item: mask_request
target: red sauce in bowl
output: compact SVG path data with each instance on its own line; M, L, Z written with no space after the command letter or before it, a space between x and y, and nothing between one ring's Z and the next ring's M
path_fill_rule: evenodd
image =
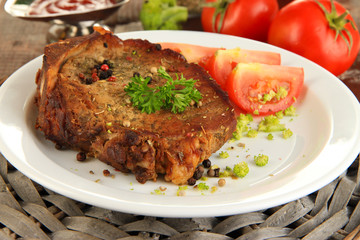
M30 6L29 15L45 15L63 13L68 13L76 11L80 12L83 11L96 10L102 8L109 7L117 2L114 0L35 0Z

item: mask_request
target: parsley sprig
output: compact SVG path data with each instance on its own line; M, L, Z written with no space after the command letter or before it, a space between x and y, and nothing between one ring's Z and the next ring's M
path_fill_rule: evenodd
M144 78L138 75L131 78L131 82L124 89L131 98L133 105L139 108L143 112L150 114L162 109L170 109L174 113L178 113L182 112L190 105L191 101L198 102L202 97L200 92L195 87L195 82L198 80L189 79L185 79L182 73L180 77L176 74L176 79L174 79L162 68L158 68L158 76L167 80L167 82L162 86L150 87L149 84L151 78L147 77Z

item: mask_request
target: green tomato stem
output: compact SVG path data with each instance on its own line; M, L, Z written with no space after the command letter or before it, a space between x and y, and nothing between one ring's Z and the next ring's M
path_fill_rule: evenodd
M329 12L324 6L324 5L317 0L315 0L315 1L323 11L331 29L335 30L335 38L334 40L336 41L339 35L345 42L348 48L348 55L350 55L351 49L353 45L353 39L351 34L349 30L345 28L346 23L351 23L352 28L356 31L356 28L354 22L347 19L345 17L349 15L349 11L346 10L345 12L340 15L337 13L335 5L333 0L331 0L331 11Z
M225 16L228 6L236 0L220 0L218 1L212 2L204 4L203 7L206 7L215 8L215 11L212 18L212 25L213 31L218 33L220 32L223 25L224 16ZM218 25L216 29L216 22L217 18L220 14L219 24Z

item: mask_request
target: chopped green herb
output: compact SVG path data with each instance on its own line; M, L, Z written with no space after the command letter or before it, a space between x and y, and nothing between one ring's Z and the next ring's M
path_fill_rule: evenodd
M225 151L226 152L222 151L219 153L219 157L224 159L229 157L229 153Z
M264 119L260 122L258 127L258 131L268 132L281 131L285 130L285 128L284 124L281 124L280 121L277 117L273 115L269 115L269 116L264 117Z
M209 190L209 186L205 183L199 183L197 186L198 189L203 191L204 190Z
M232 171L232 168L230 166L226 166L225 170L230 171Z
M269 157L265 155L261 154L257 155L259 156L254 156L254 160L256 165L259 166L264 166L268 164Z
M179 185L178 190L187 190L188 188L188 186L186 185L182 186L180 186Z
M250 129L247 134L247 137L253 138L257 137L258 133L259 132L254 129Z
M274 137L273 136L270 132L267 137L268 140L273 140Z
M248 130L248 124L253 121L253 118L251 114L240 114L237 118L237 122L236 129L233 133L233 138L234 140L238 140L242 137L243 133L247 132Z
M207 181L209 179L207 177L203 176L199 179L202 181Z
M279 87L276 92L272 90L269 91L269 92L262 95L259 95L258 99L260 103L265 104L268 102L273 101L271 100L276 99L278 101L285 98L288 94L288 91L283 87Z
M293 105L289 107L284 110L284 115L287 116L295 116L296 114L296 109Z
M286 129L281 133L283 134L283 138L286 139L290 138L293 134L293 133L290 129Z
M284 114L282 110L280 111L275 113L275 115L278 119L282 119L284 116Z
M233 171L232 171L231 167L229 167L227 166L223 172L220 172L219 177L229 177L233 175Z
M160 195L165 195L165 192L164 192L159 189L155 189L153 193L152 191L151 194Z
M288 94L288 92L285 88L281 86L281 87L278 88L276 94L276 96L275 96L278 101L285 98Z
M276 94L272 89L270 92L263 95L261 100L260 98L259 100L263 103L265 103L272 100L276 95Z
M245 177L248 173L249 172L249 168L247 163L244 161L234 165L233 171L234 175L241 178Z

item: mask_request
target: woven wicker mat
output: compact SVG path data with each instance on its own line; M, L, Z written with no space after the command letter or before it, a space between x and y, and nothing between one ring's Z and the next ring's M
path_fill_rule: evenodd
M359 155L348 170L332 182L315 193L284 205L260 211L224 217L194 218L162 218L134 215L103 209L72 200L47 189L34 182L12 167L0 153L0 239L84 239L88 240L97 239L172 239L176 240L201 239L219 240L236 239L331 239L360 239L360 182Z

